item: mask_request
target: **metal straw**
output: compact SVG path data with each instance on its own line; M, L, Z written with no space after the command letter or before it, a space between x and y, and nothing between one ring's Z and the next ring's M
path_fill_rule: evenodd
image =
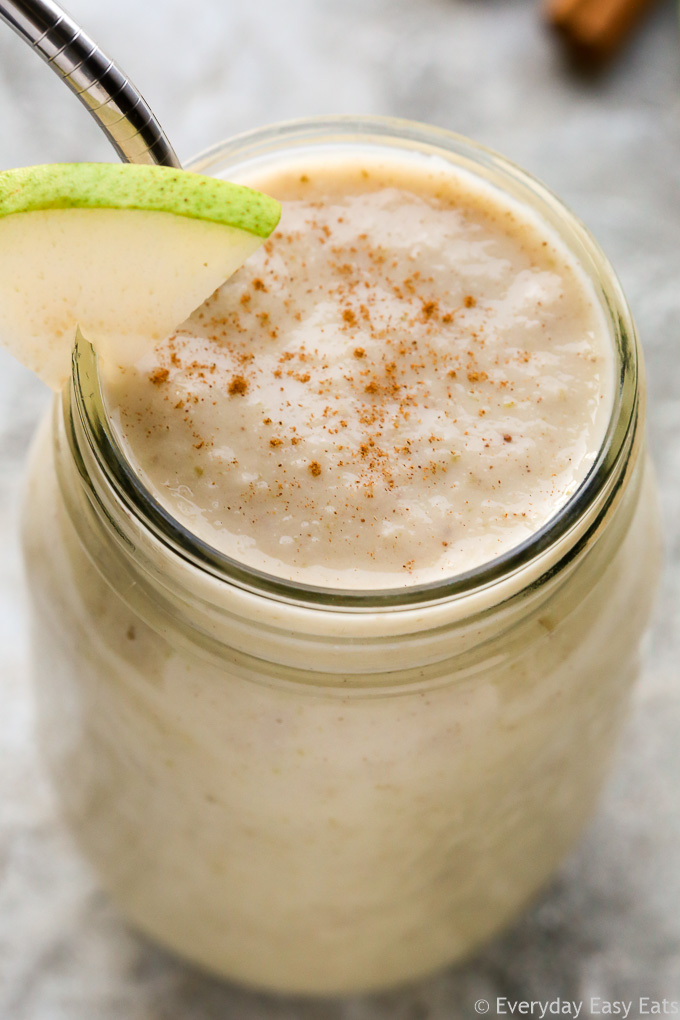
M87 108L105 133L123 161L133 163L160 164L179 168L181 164L160 125L142 96L122 71L73 20L59 5L51 0L0 0L0 17L46 61Z

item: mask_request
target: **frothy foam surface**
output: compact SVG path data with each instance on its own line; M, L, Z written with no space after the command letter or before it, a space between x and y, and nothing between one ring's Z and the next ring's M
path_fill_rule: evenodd
M283 214L278 232L175 333L137 364L106 380L106 399L119 437L145 484L178 521L212 546L252 567L311 585L371 589L433 582L469 570L511 549L544 525L573 493L595 460L612 408L614 377L610 332L591 285L557 236L517 203L462 173L435 168L425 159L386 160L354 157L283 165L249 182L283 201Z

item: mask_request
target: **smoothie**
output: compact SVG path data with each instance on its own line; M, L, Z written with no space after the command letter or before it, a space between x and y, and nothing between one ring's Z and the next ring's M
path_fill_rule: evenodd
M280 230L172 336L136 365L114 376L106 394L122 442L149 491L190 531L234 559L283 578L325 587L380 588L443 580L494 559L542 527L576 490L595 461L611 414L614 384L612 338L591 284L561 240L518 203L465 172L433 167L423 159L387 160L360 154L328 163L311 156L248 181L283 202Z
M25 507L25 545L31 597L41 742L73 832L111 894L136 926L201 966L261 988L298 993L365 992L413 979L473 951L530 901L573 845L592 811L622 725L658 571L658 530L654 486L645 454L637 341L629 311L607 261L570 213L535 182L466 141L428 128L374 120L273 127L213 154L198 169L270 189L285 203L279 234L186 322L134 365L100 365L86 344L78 351L73 382L35 443Z

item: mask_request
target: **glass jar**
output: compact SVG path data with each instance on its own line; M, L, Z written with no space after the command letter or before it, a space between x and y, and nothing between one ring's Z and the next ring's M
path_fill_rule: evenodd
M329 591L277 580L233 562L185 531L151 496L136 477L106 418L93 351L85 344L75 350L72 383L55 404L34 445L24 515L24 540L32 609L32 637L41 742L69 823L108 890L133 924L186 957L222 975L275 991L331 993L375 989L416 977L464 955L510 920L543 885L575 840L591 812L621 726L658 571L659 535L654 485L645 453L640 353L629 309L604 255L571 213L535 180L477 145L434 128L375 118L335 118L283 125L246 135L208 152L192 168L238 180L290 151L345 151L348 146L432 155L468 169L519 199L558 231L592 280L607 315L619 371L619 387L606 437L590 474L546 527L497 560L445 582L380 592Z

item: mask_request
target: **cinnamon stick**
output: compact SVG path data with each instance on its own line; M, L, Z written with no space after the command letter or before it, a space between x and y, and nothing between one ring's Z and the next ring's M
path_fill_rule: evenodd
M652 5L655 0L545 0L545 14L549 22L565 39L576 54L592 61L604 61L613 55L623 44L641 18Z

